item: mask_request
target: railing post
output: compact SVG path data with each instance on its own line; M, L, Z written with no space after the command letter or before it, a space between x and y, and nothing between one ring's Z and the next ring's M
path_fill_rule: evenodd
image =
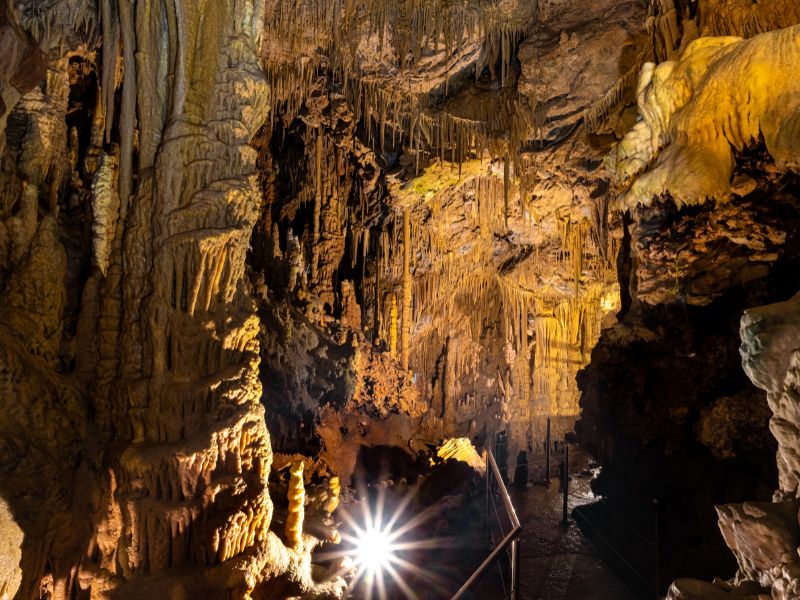
M660 544L659 535L660 533L659 520L660 513L658 499L653 498L654 509L655 539L655 562L654 585L654 598L659 599L660 569Z
M569 525L568 514L569 481L570 480L569 471L569 446L565 438L564 445L563 472L563 519L562 523L566 526Z
M490 503L492 469L490 462L491 454L487 449L486 456L486 501L485 499L486 507L486 524L487 544L490 549L492 546L491 523L491 507Z
M511 548L511 600L518 600L519 596L519 575L520 555L519 540L515 539L512 543Z
M547 486L549 487L551 480L551 420L550 416L547 417L546 436L546 476L545 478Z
M487 557L455 594L450 600L461 600L483 576L489 567L496 564L502 555L509 556L512 578L511 597L518 600L519 596L519 550L520 546L519 537L522 527L500 473L499 468L490 449L487 449L485 454L487 466L487 524L491 527L491 521L490 517L493 499L493 494L495 487L512 526L511 532L504 534L501 527L500 535L502 536L498 543L490 543L491 551ZM493 485L491 477L497 480Z

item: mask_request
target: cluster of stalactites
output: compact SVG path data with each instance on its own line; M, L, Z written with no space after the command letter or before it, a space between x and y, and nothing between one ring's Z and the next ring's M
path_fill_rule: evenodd
M472 0L456 3L445 0L406 0L395 2L380 0L269 0L267 4L267 38L273 39L266 51L270 60L307 60L320 49L332 66L346 76L359 70L359 47L362 42L377 43L378 56L390 55L395 61L394 66L401 69L412 68L432 52L443 50L449 56L477 40L483 44L484 61L477 64L482 69L492 59L501 59L501 77L506 76L514 38L530 23L534 6L505 6L492 0Z
M23 3L17 2L19 21L23 29L32 35L42 48L48 48L55 47L70 35L82 36L87 41L92 39L100 33L96 3L90 0L62 0L58 2L31 2ZM16 4L12 1L11 6Z
M520 151L528 140L537 136L541 128L541 115L527 97L513 89L505 89L490 98L472 100L469 108L470 116L459 116L457 107L431 107L425 93L415 91L413 85L397 85L397 79L386 76L370 76L350 80L345 89L356 120L364 124L366 139L381 150L401 144L414 154L419 169L420 160L428 157L456 164L461 164L474 158L491 157L510 157L518 168Z
M402 143L413 151L427 148L440 157L448 156L453 162L462 162L470 152L480 157L485 151L495 156L514 153L530 132L533 110L518 110L524 99L516 96L503 103L507 109L496 111L498 100L486 104L483 116L473 119L459 117L447 110L430 106L429 73L418 77L413 69L421 62L441 52L445 62L442 71L446 89L450 71L477 49L478 58L472 57L477 77L486 69L505 86L515 46L534 20L536 6L507 6L486 0L453 3L442 0L407 0L403 2L385 2L381 0L306 0L295 2L272 0L267 7L267 43L264 48L265 66L271 85L274 114L282 113L289 117L298 114L307 98L318 89L318 75L321 66L326 66L331 77L340 83L358 121L364 124L368 140L384 149L389 135L393 144Z
M577 400L578 396L574 381L576 372L588 363L591 351L599 336L604 308L603 286L596 284L585 286L574 298L556 294L548 295L518 287L510 280L500 280L508 343L513 345L513 368L527 378L518 376L518 381L527 383L515 387L515 393L527 399L533 396L532 410L539 415L574 415L578 412Z
M725 36L729 35L750 38L762 33L789 27L800 23L800 4L794 0L773 0L769 2L736 1L726 0L650 0L649 15L647 25L651 37L656 58L659 62L673 58L683 52L691 42L700 36Z
M531 304L535 298L541 299L541 273L568 273L567 279L572 281L571 289L551 289L553 301L585 295L584 288L599 283L607 288L615 276L616 239L607 240L607 248L600 248L589 218L574 220L568 213L558 219L559 236L552 251L539 252L539 246L530 260L534 261L533 269L518 269L501 276L492 262L492 240L506 232L510 203L519 201L523 205L514 208L514 213L527 215L531 212L522 200L522 183L507 175L507 168L502 178L487 166L479 167L471 163L465 166L471 176L444 194L436 187L411 214L411 254L413 258L412 319L414 326L412 363L415 370L425 374L432 372L442 341L452 332L455 322L471 338L479 340L483 324L496 319L500 310L505 317L507 338L512 341L519 356L529 355L529 350L523 341L527 339L527 315L535 313ZM390 315L392 297L398 296L402 274L400 257L403 246L399 227L382 231L378 240L380 261L377 266L385 291L378 300L383 315ZM488 243L454 245L456 230L450 231L441 216L451 194L462 195L465 201L464 222L459 227L469 230ZM379 338L392 340L396 321L387 317L380 322ZM445 170L432 169L438 183L458 176ZM503 280L506 291L513 287L517 292L498 294L498 278ZM423 189L429 177L428 173L417 182ZM518 299L528 297L527 305Z

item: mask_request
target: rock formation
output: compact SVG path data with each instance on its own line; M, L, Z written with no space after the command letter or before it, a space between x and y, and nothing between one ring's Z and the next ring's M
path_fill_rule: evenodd
M791 326L752 336L753 381L770 392L771 428L778 442L779 504L763 504L771 490L769 410L739 367L735 326L745 309L786 299L797 291L798 221L798 7L790 0L755 3L737 0L540 0L408 1L358 0L10 0L0 3L0 405L0 538L0 598L207 598L342 597L346 581L311 561L316 548L339 539L335 509L349 501L375 457L391 456L407 469L398 482L454 458L482 470L475 448L508 439L508 456L543 454L547 419L560 442L579 420L580 443L604 465L595 489L607 496L662 500L672 571L694 577L728 569L711 507L724 501L753 503L719 509L724 539L739 559L740 577L792 597L797 539L788 514L796 498L795 422L781 369L791 371L784 342ZM748 317L755 328L780 320L765 309Z
M3 166L4 248L2 338L3 373L3 496L24 535L21 547L21 582L16 572L2 584L19 598L36 598L46 586L55 598L73 597L80 588L100 598L112 590L120 597L140 597L144 592L170 598L197 589L192 573L205 574L205 597L245 596L301 558L285 549L269 530L272 511L267 485L272 453L260 401L258 323L245 272L245 257L260 205L256 171L257 152L248 144L267 117L269 89L258 58L263 36L263 4L255 2L153 4L101 2L100 10L63 1L43 9L22 5L20 14L4 14L11 49L19 58L9 68L30 69L33 44L15 18L51 52L46 81L28 92L35 82L11 73L3 101L22 96L8 118ZM75 265L60 244L58 222L71 211L64 196L86 205L91 218L92 269L79 275L80 316L73 330L63 328L66 294L60 284ZM66 134L73 61L96 61L99 29L104 37L94 113L87 136ZM314 582L300 570L299 585L310 589ZM118 130L119 146L107 145L109 134ZM114 90L119 87L120 102L115 116ZM183 575L163 577L170 569L180 569ZM88 18L84 29L75 14Z
M617 210L623 211L624 233L619 272L627 307L618 323L604 332L588 367L580 376L582 415L578 430L582 445L605 464L594 488L631 514L652 515L651 498L658 499L661 528L671 532L662 542L660 567L665 578L691 574L707 578L734 573L722 539L739 558L741 580L752 579L753 560L780 563L768 558L754 560L751 544L735 532L767 530L784 521L769 504L753 503L719 510L722 537L714 530L712 505L770 496L772 441L766 430L768 412L759 394L743 376L737 354L736 325L744 310L791 296L798 288L796 219L797 177L792 173L797 154L787 136L798 113L792 92L781 93L798 52L799 31L789 8L781 13L778 6L745 16L742 3L708 2L695 6L655 7L650 24L658 64L644 64L637 88L639 119L610 156L606 166L616 171ZM677 598L718 597L722 590L680 580L671 593ZM780 556L778 539L789 539L783 533L765 543ZM718 18L728 10L731 17L727 22ZM760 471L766 478L748 476Z
M759 592L780 599L796 598L800 591L800 561L797 556L800 543L800 526L797 515L797 494L798 486L796 401L798 384L798 350L800 346L799 295L788 301L748 310L741 321L741 351L744 369L754 384L766 392L771 412L770 429L778 441L777 461L779 487L771 502L748 502L717 507L720 528L725 541L737 560L738 568L735 579L729 584L710 584L698 581L684 580L675 581L670 590L669 598L756 597Z

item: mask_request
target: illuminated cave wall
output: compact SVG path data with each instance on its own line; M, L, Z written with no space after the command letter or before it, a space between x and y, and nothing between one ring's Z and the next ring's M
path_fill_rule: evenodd
M359 20L344 7L302 4L294 11L282 10L279 2L268 7L266 69L274 91L271 122L263 133L266 210L256 229L252 268L263 273L270 304L299 303L309 323L299 323L310 352L340 355L335 367L291 369L299 359L300 341L270 343L264 361L267 407L275 393L291 396L289 416L275 415L270 427L286 451L320 443L313 426L331 393L350 395L333 380L354 367L353 340L328 342L331 317L366 341L407 374L428 411L416 423L411 449L445 436L468 435L490 442L499 430L511 434L513 455L519 448L542 453L547 415L554 417L554 440L571 430L579 410L575 373L586 364L601 329L620 307L615 268L620 224L608 225L609 186L602 159L634 117L635 72L649 50L643 3L621 8L608 1L586 13L568 2L546 3L533 12L527 3L473 4L463 11L431 3L430 22L417 20L401 6L380 10L369 4ZM331 36L333 19L342 23ZM354 372L354 381L371 381Z
M289 549L272 525L271 464L284 469L301 453L310 466L305 476L352 478L363 447L394 446L414 456L448 437L466 436L490 444L498 431L510 434L510 453L542 450L546 417L552 416L557 440L579 423L580 442L605 465L597 490L609 496L665 490L693 501L689 511L671 513L675 552L696 576L731 564L680 538L684 535L722 546L708 513L715 502L760 497L771 484L763 466L771 454L765 406L738 366L737 322L746 308L785 299L797 289L796 71L798 10L795 2L502 0L382 2L248 0L200 3L177 0L18 0L0 6L0 130L0 531L14 542L0 558L0 589L18 589L17 597L141 597L146 594L252 598L278 593L341 597L341 581L314 583L308 559L315 538ZM761 583L790 586L792 563Z

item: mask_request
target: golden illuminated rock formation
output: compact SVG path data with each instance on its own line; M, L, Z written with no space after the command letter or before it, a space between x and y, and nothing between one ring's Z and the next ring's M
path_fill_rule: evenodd
M302 460L294 460L291 465L289 471L290 476L288 496L289 504L288 512L285 527L285 536L291 547L297 550L301 549L303 538L304 504L305 500L305 492L303 476L304 464Z
M762 139L778 170L796 169L798 165L798 115L800 111L800 88L792 75L800 64L800 25L763 34L747 40L733 37L700 38L690 43L677 60L644 65L639 81L638 100L641 119L619 145L611 163L622 182L632 181L631 186L619 201L625 206L648 205L660 195L670 193L678 206L700 204L708 200L727 201L731 194L731 178L735 164L734 153L756 144Z
M437 449L436 456L443 461L451 460L455 460L467 463L478 471L484 472L487 468L485 459L479 455L468 438L448 439Z
M324 509L328 515L332 515L339 506L341 493L341 488L340 477L334 476L329 478L328 483L328 497Z

